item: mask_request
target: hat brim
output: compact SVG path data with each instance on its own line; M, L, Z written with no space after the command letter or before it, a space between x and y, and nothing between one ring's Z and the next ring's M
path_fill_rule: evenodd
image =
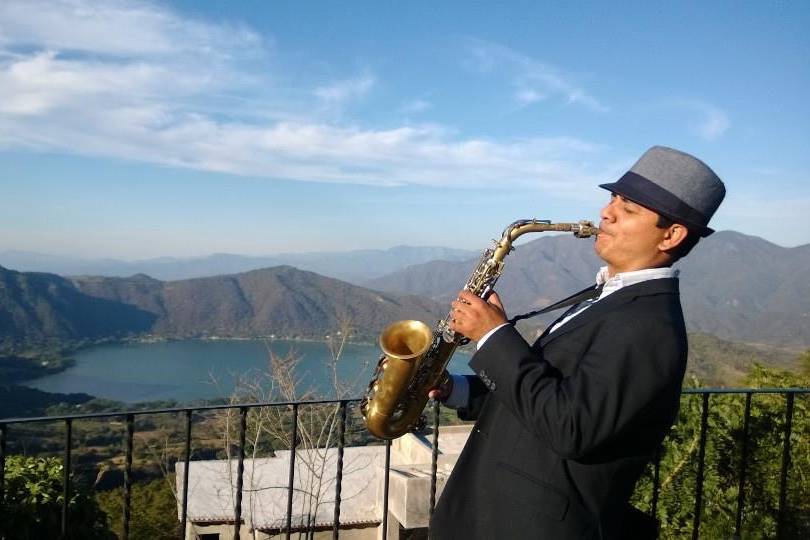
M600 184L599 187L624 197L674 221L685 225L691 230L695 231L702 237L707 237L716 231L704 225L688 219L684 218L666 210L667 205L647 191L627 182L614 182L610 183Z

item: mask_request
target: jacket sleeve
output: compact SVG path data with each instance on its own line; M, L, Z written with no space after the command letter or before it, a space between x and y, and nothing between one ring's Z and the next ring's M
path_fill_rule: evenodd
M469 399L467 405L457 409L458 417L462 420L467 421L476 420L489 394L489 391L480 379L476 376L466 376L469 386Z
M572 459L584 458L636 427L650 422L649 415L659 418L662 424L672 421L663 418L672 414L672 403L677 403L686 351L671 326L655 320L626 320L608 317L599 322L594 332L589 335L590 343L583 347L574 369L567 377L545 360L543 350L530 347L513 327L500 330L471 359L470 366L488 385L492 399L496 399L517 417L525 427L563 458Z

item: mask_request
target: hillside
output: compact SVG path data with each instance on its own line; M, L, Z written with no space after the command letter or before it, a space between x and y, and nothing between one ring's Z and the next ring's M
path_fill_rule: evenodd
M689 331L715 335L728 340L801 348L810 347L810 285L803 270L810 268L810 245L786 249L761 239L723 230L705 239L680 264L682 301ZM504 273L497 287L510 313L521 313L546 305L592 283L601 261L594 255L592 241L576 239L570 236L546 236L519 245L507 259ZM386 276L365 282L365 286L390 292L424 295L443 303L453 298L466 279L477 261L472 259L464 262L438 261L412 266ZM540 322L548 322L554 316L547 316Z
M0 267L0 341L37 341L53 339L74 339L87 337L92 338L127 333L148 331L156 320L156 315L137 306L119 302L112 299L96 297L82 293L70 280L52 274L38 273L21 273Z
M439 306L430 300L404 295L381 293L287 266L282 266L232 275L164 282L142 275L125 278L90 277L63 278L52 274L22 273L0 268L0 339L17 341L53 338L69 339L124 334L150 334L172 337L224 336L241 337L275 334L290 336L320 336L339 328L341 321L349 320L358 336L375 337L387 322L404 318L434 319L439 316Z

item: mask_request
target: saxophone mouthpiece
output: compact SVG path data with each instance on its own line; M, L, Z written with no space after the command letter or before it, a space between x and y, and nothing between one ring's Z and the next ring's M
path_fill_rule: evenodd
M574 235L578 238L587 238L591 236L595 236L599 234L599 228L593 225L593 221L583 220L578 223L579 227L574 229Z

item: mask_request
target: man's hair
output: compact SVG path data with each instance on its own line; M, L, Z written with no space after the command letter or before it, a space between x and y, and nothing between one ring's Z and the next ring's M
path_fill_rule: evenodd
M694 247L700 239L700 236L697 231L686 227L688 232L687 237L677 246L668 252L673 258L673 263L687 255ZM665 229L676 223L676 221L660 214L658 214L658 219L656 226L661 229Z

